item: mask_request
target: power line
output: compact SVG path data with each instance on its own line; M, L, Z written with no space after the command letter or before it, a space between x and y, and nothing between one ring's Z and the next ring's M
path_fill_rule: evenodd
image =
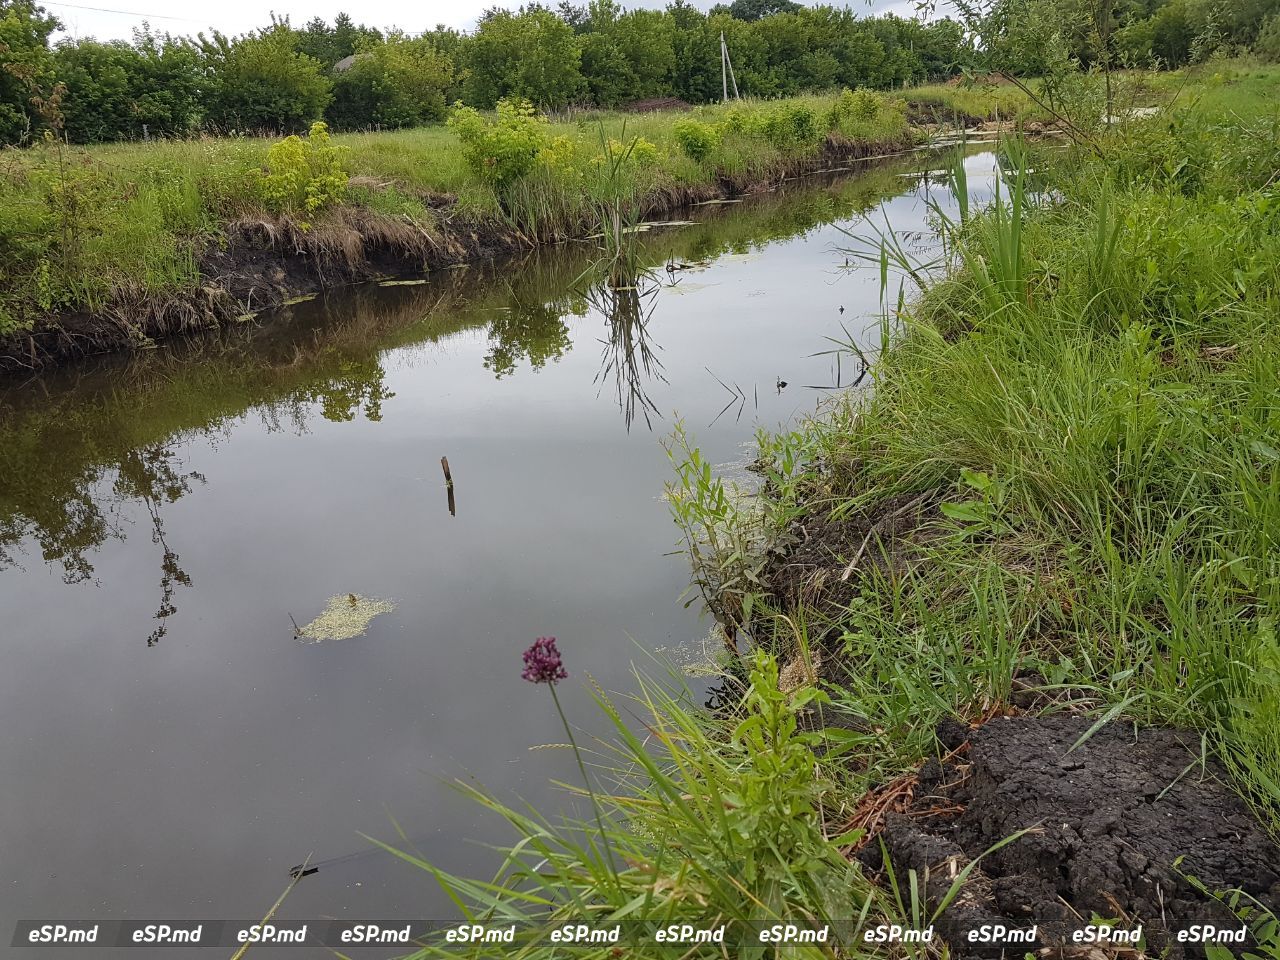
M70 3L56 2L56 0L40 0L41 5L45 5L97 12L102 12L149 19L171 20L195 23L200 21L189 18L167 15L144 13L91 6L87 6Z

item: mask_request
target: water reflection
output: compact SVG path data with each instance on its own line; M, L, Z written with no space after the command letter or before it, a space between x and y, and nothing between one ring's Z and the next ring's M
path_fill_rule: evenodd
M191 482L204 483L206 478L197 471L180 472L174 452L162 444L153 444L125 454L118 465L113 493L120 499L141 501L151 521L151 542L161 548L161 602L153 619L160 621L145 641L148 647L156 646L167 633L168 619L178 611L173 599L176 586L191 587L192 579L179 565L179 557L166 540L162 515L163 505L174 502L191 491Z
M125 540L129 527L120 520L122 501L143 505L151 520L151 536L161 551L161 600L153 643L163 637L177 588L190 584L164 531L163 511L205 477L180 471L174 448L196 436L216 439L250 416L274 431L304 434L313 415L330 422L379 421L394 393L387 387L382 358L387 349L436 341L468 328L484 329L490 343L482 364L501 380L523 366L535 371L566 356L573 344L567 320L598 313L606 325L597 386L612 382L625 429L639 416L651 429L658 414L650 389L667 381L649 323L661 287L686 281L724 254L746 255L763 243L803 235L823 224L864 212L903 186L902 170L920 165L915 158L872 170L856 180L809 181L797 188L737 204L701 208L694 225L651 232L639 243L632 283L610 284L592 268L592 249L572 246L534 252L517 262L442 271L423 285L367 286L277 312L269 327L245 326L136 356L85 363L32 385L14 385L0 392L0 566L17 566L31 545L71 584L94 578L93 556L108 540ZM679 263L680 275L664 285L655 270Z
M638 410L648 428L652 429L652 419L662 417L648 391L648 381L667 382L658 354L659 348L653 340L649 328L649 322L657 303L657 296L663 285L654 271L634 271L628 276L614 278L615 282L597 283L588 294L588 300L594 310L604 318L608 328L608 336L600 341L603 346L600 370L595 379L597 386L613 380L619 408L628 432Z
M571 315L582 316L587 310L581 298L574 294L547 300L538 295L541 291L507 285L509 305L497 308L498 316L488 324L489 349L483 364L499 379L511 375L521 361L526 361L532 370L541 370L549 360L559 360L571 348L571 335L563 318Z

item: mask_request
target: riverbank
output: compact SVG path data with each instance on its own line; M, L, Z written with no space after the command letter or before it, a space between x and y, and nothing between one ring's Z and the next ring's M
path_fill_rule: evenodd
M582 796L605 817L554 827L477 792L521 837L493 886L444 874L417 858L478 921L518 925L528 957L559 957L549 930L590 917L593 928L625 920L731 929L742 950L813 957L922 955L935 947L966 958L1034 948L1068 955L1087 924L1125 931L1118 956L1204 956L1178 932L1197 920L1245 929L1259 955L1274 955L1280 855L1280 654L1274 625L1280 596L1280 333L1280 237L1275 69L1227 69L1195 80L1170 112L1101 131L1086 149L1049 152L1006 141L1003 183L989 208L971 196L961 163L950 174L959 211L936 208L945 254L917 262L910 235L847 251L880 269L885 307L877 354L865 336L845 345L851 360L870 360L870 391L845 394L797 428L760 435L757 491L738 490L699 452L693 431L676 433L669 498L708 604L747 657L729 659L714 716L699 711L690 694L646 679L634 703L599 702L617 728L618 746L599 760L601 787ZM830 944L769 947L753 933L774 920L836 931ZM969 939L982 925L1040 929L1018 946ZM931 947L869 939L884 923L932 937ZM645 956L718 955L714 946L663 945L647 938ZM482 955L433 945L419 955Z
M685 206L769 188L784 179L910 148L923 138L898 98L862 92L631 116L595 113L560 123L514 112L487 119L464 110L456 127L329 137L326 131L281 143L252 139L223 139L75 149L58 144L0 154L0 245L7 255L0 271L0 368L28 369L80 355L146 345L161 337L239 320L332 286L391 275L417 273L596 232L616 209L626 222L662 217Z
M1280 656L1274 626L1280 600L1279 338L1280 234L1275 70L1224 71L1187 91L1184 108L1102 133L1094 150L1055 155L1008 143L1006 181L992 208L941 221L949 256L920 263L888 236L883 254L917 299L904 309L895 280L886 287L885 335L895 344L875 364L868 394L842 397L819 418L762 442L763 503L716 512L711 505L738 502L727 487L684 467L679 515L697 557L701 582L721 617L830 693L833 705L857 730L863 764L827 798L833 809L854 810L885 846L863 857L880 885L903 873L948 858L977 865L965 883L967 920L1017 924L1092 916L1149 922L1147 950L1184 950L1155 926L1210 913L1197 880L1214 896L1274 912L1280 905L1275 838L1280 832L1280 737L1271 719L1280 703ZM1209 788L1226 780L1253 813L1220 851L1215 817L1250 816ZM921 896L927 915L954 897L949 879ZM1056 713L1079 718L1056 733L1033 718ZM1183 776L1206 785L1202 796L1179 798ZM1044 819L1035 835L993 848ZM954 190L968 195L961 168L954 168ZM953 955L979 955L953 939ZM1021 717L1022 733L996 722Z

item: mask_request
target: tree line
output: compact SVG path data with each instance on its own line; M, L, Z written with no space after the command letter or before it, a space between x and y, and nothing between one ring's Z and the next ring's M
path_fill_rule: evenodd
M802 6L792 0L733 0L704 13L685 0L674 0L663 10L625 10L614 0L488 10L471 33L441 27L415 36L357 24L346 14L296 27L283 19L243 36L159 34L146 25L130 41L54 40L59 22L33 0L0 0L0 145L30 142L48 130L77 143L185 136L198 132L292 132L322 118L338 129L395 128L440 121L454 101L485 109L506 97L525 98L546 111L576 104L609 107L670 96L695 104L719 99L722 90L720 35L728 42L738 86L746 96L774 97L839 86L885 88L946 77L1001 56L1004 66L1035 73L1051 48L1085 67L1098 62L1178 66L1220 50L1253 47L1280 59L1280 0L989 0L960 4L961 20L857 16L850 8Z
M848 9L803 7L788 0L738 0L704 14L685 0L675 0L664 10L624 10L613 0L593 0L584 7L565 1L555 10L535 4L514 11L492 8L471 32L441 27L415 36L357 24L346 14L329 23L317 18L297 28L283 19L240 37L214 33L185 37L138 29L131 41L53 40L59 22L32 0L0 0L0 144L32 141L46 124L40 105L56 88L63 135L75 143L183 136L199 131L296 132L321 117L338 129L391 128L441 121L456 100L486 110L505 97L523 97L545 111L575 105L611 107L645 99L675 97L696 104L721 98L720 33L727 38L738 86L746 96L773 97L838 86L883 88L952 75L965 59L964 33L956 22L944 19L930 24L894 16L860 18Z
M993 0L988 4L961 1L962 20L975 33L993 66L1039 76L1052 67L1051 59L1058 56L1078 68L1088 69L1107 63L1115 66L1174 68L1220 56L1252 52L1269 61L1280 61L1280 0Z

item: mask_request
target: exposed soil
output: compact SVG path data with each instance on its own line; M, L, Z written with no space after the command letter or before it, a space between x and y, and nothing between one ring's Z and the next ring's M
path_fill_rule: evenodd
M940 505L949 488L939 488L918 492L906 492L884 498L868 508L841 513L825 512L809 514L793 525L768 556L761 580L767 585L773 601L784 610L803 606L835 620L861 588L859 573L872 569L882 571L901 570L935 533L936 525L941 519Z
M1201 948L1176 942L1176 930L1189 921L1241 926L1225 906L1187 881L1190 876L1212 891L1242 890L1273 911L1280 907L1280 850L1245 804L1226 784L1226 773L1213 759L1202 759L1199 735L1183 729L1135 727L1121 722L1107 723L1072 750L1093 724L1090 719L1062 714L1049 717L1002 717L971 730L957 723L946 723L938 736L953 753L947 765L932 761L921 770L908 810L885 815L881 836L899 878L912 869L924 878L931 911L941 902L959 869L979 858L960 895L937 922L936 931L958 959L1021 955L1028 949L967 943L966 932L986 922L1024 929L1037 923L1039 956L1108 956L1067 941L1070 933L1096 917L1118 919L1123 926L1143 925L1147 956L1204 956ZM880 844L872 843L859 854L869 867L882 870ZM986 851L1022 830L1030 831L997 851Z
M306 231L287 218L247 218L228 224L219 243L207 246L199 255L201 281L193 290L156 295L140 289L119 291L113 301L95 312L68 311L43 317L32 330L0 339L0 375L30 371L83 356L151 345L155 340L237 322L295 299L343 285L396 276L415 275L455 264L487 259L568 237L524 235L505 223L460 216L452 208L451 197L430 198L441 226L434 232L357 207L341 207ZM767 177L727 176L715 182L661 191L647 197L639 214L646 219L668 215L699 201L737 196L772 187L776 182L908 149L916 142L910 131L898 140L876 143L854 142L831 136L816 156L801 158ZM588 233L595 225L583 223L581 233Z
M906 103L906 117L909 122L918 125L932 125L961 126L967 129L975 128L981 125L987 118L970 114L940 102L908 99Z

